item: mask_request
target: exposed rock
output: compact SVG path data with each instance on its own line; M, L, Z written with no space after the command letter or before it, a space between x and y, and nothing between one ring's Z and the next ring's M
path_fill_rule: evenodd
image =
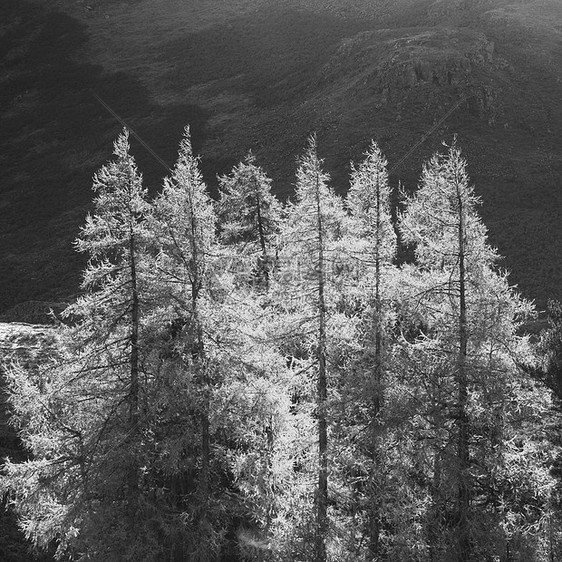
M494 44L483 33L467 29L432 28L428 30L410 29L364 32L344 41L328 65L323 70L322 81L331 84L345 76L354 76L348 83L358 96L366 92L379 98L379 107L390 103L407 104L406 97L415 93L416 108L422 106L424 111L433 110L438 113L450 104L451 99L465 98L470 101L468 107L472 113L493 123L501 111L499 88L488 78L496 64L494 53Z

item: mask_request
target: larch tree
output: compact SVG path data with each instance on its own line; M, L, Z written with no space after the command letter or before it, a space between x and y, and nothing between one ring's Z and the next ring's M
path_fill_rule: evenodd
M484 546L478 542L477 505L488 505L489 498L483 484L490 481L502 460L498 452L507 419L506 406L512 399L511 393L516 385L514 357L523 341L517 336L517 328L530 312L530 306L519 298L509 285L506 276L496 269L497 254L487 241L486 230L475 210L479 202L468 179L465 162L457 146L453 144L446 155L436 155L425 165L418 191L408 199L400 221L400 230L405 241L414 244L417 268L412 278L411 306L421 312L425 326L418 339L418 349L431 354L435 367L430 370L437 378L426 386L441 401L425 419L441 418L441 431L435 422L429 434L442 437L435 439L432 488L441 497L439 519L442 525L441 547L445 549L447 531L451 530L457 562L469 562ZM440 560L437 545L430 542L429 548L434 560ZM492 508L486 523L494 526L496 514ZM483 511L478 517L484 521Z
M27 536L39 547L58 540L60 554L76 555L87 551L92 558L112 560L122 557L150 557L150 537L143 536L142 481L142 440L147 429L141 405L144 390L141 382L147 369L142 323L145 313L146 271L144 267L147 239L146 222L149 206L134 159L129 153L128 133L125 129L114 144L115 160L99 170L94 177L94 213L88 217L76 244L79 251L87 253L90 259L84 273L83 294L64 312L74 325L59 330L57 354L42 367L39 377L28 377L25 371L14 369L11 375L11 400L24 442L33 459L23 464L8 464L3 486L14 492L14 503Z
M254 269L256 279L267 287L271 270L275 256L275 245L282 218L282 205L271 192L271 181L260 166L256 165L255 156L250 152L243 161L234 167L230 175L219 177L219 188L220 198L218 208L222 243L236 245L237 251L236 259L240 260L245 257L250 260L249 266Z
M220 549L217 524L212 522L211 506L212 446L210 402L213 371L212 353L207 346L208 315L217 314L209 297L212 280L212 255L215 238L216 219L213 204L199 170L199 160L193 153L189 128L187 126L180 143L177 161L170 176L165 178L162 191L155 200L151 223L154 240L155 258L153 272L156 278L153 285L157 293L154 300L160 304L155 310L154 322L164 327L162 337L168 341L169 352L163 359L162 368L169 387L168 405L162 405L162 414L176 419L176 429L160 436L163 443L168 443L174 452L168 459L173 461L172 466L166 466L165 460L169 451L161 450L162 470L170 475L178 513L188 513L194 522L194 528L179 533L184 537L175 547L175 556L188 556L194 560L208 560Z
M359 344L350 370L358 380L348 381L358 386L354 393L353 408L358 412L357 404L364 404L366 411L365 427L369 428L362 453L367 455L369 465L364 485L368 515L367 525L368 559L375 560L384 559L384 549L381 543L383 497L384 485L383 480L385 448L382 437L383 425L381 410L384 405L384 387L390 382L384 379L389 370L388 360L391 354L390 336L393 322L393 285L396 281L397 269L393 264L397 241L391 217L391 189L388 181L387 162L376 143L372 142L363 160L358 166L352 165L351 185L347 195L346 204L350 214L348 222L347 247L351 269L343 293L349 294L356 310L351 312L359 317L357 340Z
M292 344L286 344L285 353L296 360L291 363L297 371L315 372L315 389L310 397L315 401L314 415L316 419L317 466L315 493L315 517L312 540L314 547L313 559L317 562L324 562L327 558L327 545L329 529L328 514L329 446L328 409L329 397L328 350L328 330L329 316L333 310L335 299L333 277L336 271L337 245L342 236L345 220L345 214L342 200L328 186L328 176L322 169L322 161L318 158L316 136L310 136L307 149L299 161L294 202L287 206L287 217L280 236L279 258L280 262L276 287L278 308L286 314L289 326L286 331Z
M277 504L270 491L274 480L283 479L283 449L277 445L283 439L287 398L283 357L276 353L264 335L268 329L268 313L262 308L251 287L239 286L236 273L229 271L227 260L233 256L217 240L215 207L200 172L198 159L193 153L189 129L185 129L173 175L165 179L163 190L155 202L151 223L157 253L153 271L159 283L154 282L155 294L154 324L163 327L160 337L165 340L168 351L161 359L161 370L169 385L167 399L160 401L160 417L166 418L157 440L160 473L169 475L173 489L178 533L174 556L195 561L216 560L225 549L264 554ZM236 538L236 526L244 529Z

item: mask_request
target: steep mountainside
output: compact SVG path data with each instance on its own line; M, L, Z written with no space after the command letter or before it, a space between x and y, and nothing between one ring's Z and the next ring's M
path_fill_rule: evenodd
M346 191L350 159L357 159L375 137L391 163L393 184L414 189L424 159L456 133L468 159L471 177L483 199L482 215L508 269L525 294L543 304L548 297L562 298L562 210L560 186L562 171L562 3L557 0L224 0L210 2L203 0L4 0L0 6L0 122L1 206L3 219L0 228L0 312L29 299L60 301L75 293L82 262L70 246L89 207L91 175L110 156L111 143L121 126L92 95L96 93L138 132L167 163L172 164L183 126L191 122L196 150L202 154L204 175L213 187L216 173L224 173L251 148L274 181L274 189L283 197L290 193L294 180L295 159L311 130L318 133L320 152L339 192ZM158 189L165 170L138 144L132 146L152 192Z

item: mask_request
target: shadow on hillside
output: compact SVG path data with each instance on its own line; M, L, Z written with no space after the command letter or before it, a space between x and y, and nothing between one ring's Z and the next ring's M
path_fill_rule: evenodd
M65 14L53 12L22 0L4 0L0 5L0 21L4 22L0 44L0 72L3 78L0 84L0 163L3 180L0 190L0 207L3 217L0 229L0 312L19 302L36 299L57 300L66 298L76 290L83 261L71 247L91 201L91 179L93 172L111 157L111 145L121 126L92 96L94 90L171 165L175 159L175 151L185 124L191 123L196 147L200 140L206 117L200 107L187 105L167 106L164 110L151 102L145 89L139 81L127 74L106 74L101 67L80 62L80 49L87 42L87 35L81 23ZM154 192L159 186L166 171L133 139L132 148L147 183Z

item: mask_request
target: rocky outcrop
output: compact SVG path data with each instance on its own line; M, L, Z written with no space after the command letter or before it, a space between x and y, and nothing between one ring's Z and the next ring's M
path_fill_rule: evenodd
M476 67L491 64L493 60L494 46L483 34L474 32L463 32L459 30L435 30L393 40L391 55L379 63L381 86L388 88L411 88L421 83L429 83L439 86L463 86L467 84Z
M414 28L397 30L381 30L362 33L344 41L330 62L323 70L322 81L331 84L344 76L350 77L349 87L357 95L377 96L379 108L392 103L402 104L408 96L414 100L417 108L421 105L424 111L441 111L443 107L449 106L452 99L466 99L468 108L472 113L493 123L501 111L499 89L490 77L497 65L494 44L484 33L468 29L431 28L424 30Z
M48 343L52 340L53 334L53 330L52 326L44 325L36 325L22 322L6 323L0 322L0 370L5 362L11 360L19 360L25 363L40 358L43 354L47 352Z

